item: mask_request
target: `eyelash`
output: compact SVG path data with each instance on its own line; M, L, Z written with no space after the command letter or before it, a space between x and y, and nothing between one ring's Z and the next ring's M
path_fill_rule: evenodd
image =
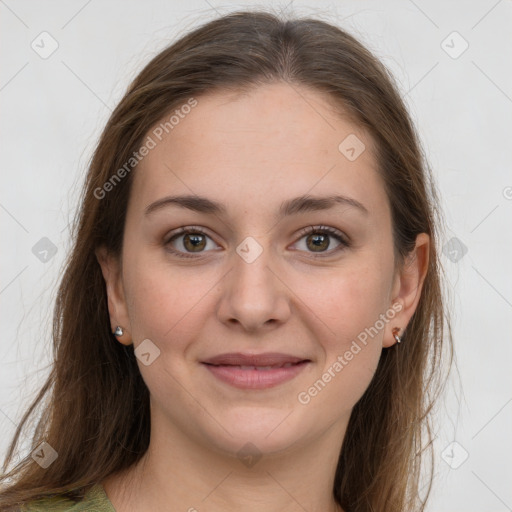
M314 258L319 258L326 257L345 249L351 246L350 242L336 229L326 226L307 226L301 230L299 240L305 236L314 233L326 234L334 238L341 244L336 248L326 252L317 254L311 253ZM206 232L199 227L191 226L189 227L182 227L178 232L173 234L164 244L165 246L170 246L170 242L174 241L176 238L185 234L199 234L211 238ZM182 252L170 247L167 249L174 255L183 258L198 258L200 256Z

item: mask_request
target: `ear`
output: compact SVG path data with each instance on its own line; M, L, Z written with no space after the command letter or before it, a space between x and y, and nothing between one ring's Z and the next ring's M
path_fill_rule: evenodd
M392 293L392 304L395 311L399 309L396 305L400 304L401 308L397 314L386 325L383 343L383 347L389 347L396 343L392 330L396 327L400 328L398 335L402 336L410 320L416 309L419 302L424 281L427 273L429 260L430 238L426 233L417 234L415 247L407 257L404 263L402 270L396 275L393 286Z
M96 249L95 254L102 271L106 286L108 301L108 307L112 332L114 332L117 326L121 326L124 332L122 336L116 336L117 340L124 345L132 344L130 324L126 304L120 263L118 258L109 253L106 248L102 246Z

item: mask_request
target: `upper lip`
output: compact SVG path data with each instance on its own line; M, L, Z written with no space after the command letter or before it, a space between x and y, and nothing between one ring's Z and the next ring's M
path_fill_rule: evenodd
M255 354L233 353L225 353L213 357L201 362L208 364L217 365L250 366L270 366L283 365L289 363L298 363L304 361L309 361L309 359L282 353L267 353Z

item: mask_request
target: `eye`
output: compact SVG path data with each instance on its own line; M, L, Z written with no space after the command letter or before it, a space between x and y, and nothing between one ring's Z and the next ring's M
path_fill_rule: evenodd
M194 257L193 253L201 254L208 245L207 240L212 240L200 227L182 227L178 232L173 234L164 244L168 249L172 253L179 257L190 258Z
M323 226L308 226L301 231L302 238L305 238L306 251L314 252L313 257L322 257L336 253L349 247L350 244L346 237L340 232L334 228ZM331 250L327 251L327 250L331 245L330 238L335 238L338 242L338 246Z
M334 228L323 226L309 226L301 230L301 240L305 237L305 243L306 249L299 249L308 252L312 252L314 257L324 257L336 253L349 247L350 243L343 234ZM172 254L184 258L195 258L194 254L201 255L205 252L207 252L208 240L213 241L209 235L199 227L182 227L165 241L164 244ZM338 246L328 251L327 250L331 245L330 238L334 238L338 243Z

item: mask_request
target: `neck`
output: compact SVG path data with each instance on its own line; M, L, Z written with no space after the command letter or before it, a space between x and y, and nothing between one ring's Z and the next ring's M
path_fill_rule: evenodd
M104 481L105 491L117 512L143 512L155 510L175 510L221 512L233 511L258 512L262 510L269 512L343 512L342 508L335 502L332 491L338 458L347 423L335 424L320 437L300 443L278 453L261 454L248 444L241 455L222 453L196 443L186 434L162 422L151 422L160 427L152 427L150 446L145 455L136 465L121 473L111 476Z

